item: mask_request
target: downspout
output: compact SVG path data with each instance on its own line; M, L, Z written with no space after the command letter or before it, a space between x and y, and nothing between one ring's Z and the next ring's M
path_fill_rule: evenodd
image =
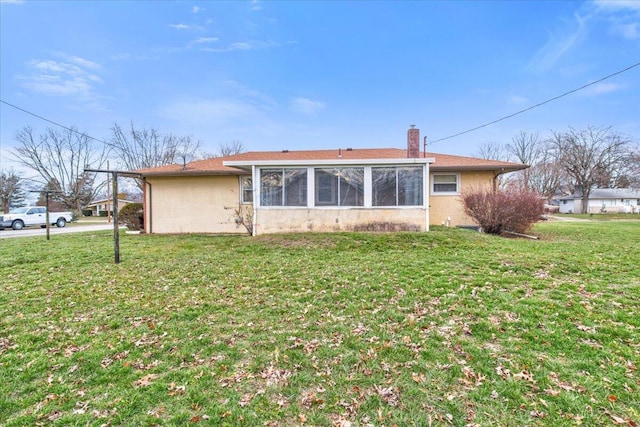
M497 180L499 176L505 173L505 169L503 168L499 171L494 171L493 182L492 181L493 193L495 194L497 191Z
M253 206L252 229L252 236L257 236L257 213L258 212L257 205L259 197L259 192L255 190L258 188L258 181L256 175L256 166L252 164L252 182L253 190L252 188L253 197L253 201L252 208Z
M429 226L430 218L429 189L429 163L425 163L424 169L423 190L423 198L425 205L425 230L427 233L430 229ZM427 156L427 136L425 135L423 139L423 157L426 158Z
M148 216L147 213L147 209L143 210L145 216L144 217L145 225L148 225L148 233L151 234L153 233L152 222L153 215L152 212L152 184L145 179L144 193L145 199L145 207L148 206ZM148 187L148 205L147 202L147 185ZM148 224L147 222L148 219Z
M427 233L430 229L430 215L429 192L429 164L425 163L424 169L423 188L423 198L425 205L425 230ZM425 155L426 153L426 145L425 147Z

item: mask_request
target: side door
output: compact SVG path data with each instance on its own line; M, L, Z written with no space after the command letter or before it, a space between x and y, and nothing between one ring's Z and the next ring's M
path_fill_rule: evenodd
M45 224L46 219L45 212L45 208L36 207L31 209L26 213L25 220L25 225L36 225Z

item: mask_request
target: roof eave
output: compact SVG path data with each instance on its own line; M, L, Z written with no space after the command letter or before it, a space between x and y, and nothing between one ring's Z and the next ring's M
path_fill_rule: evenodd
M165 177L188 176L209 176L240 175L244 175L245 171L238 170L181 170L179 171L155 172L143 173L141 174L143 178L154 177Z
M507 166L499 165L467 165L439 166L435 163L429 167L433 171L444 171L448 172L463 171L491 171L505 173L512 172L525 169L530 166L524 165Z
M225 166L244 169L249 169L253 166L263 167L266 166L322 166L345 165L379 165L432 164L435 162L435 158L383 158L381 159L336 159L282 160L266 160L244 161L224 161L223 164Z

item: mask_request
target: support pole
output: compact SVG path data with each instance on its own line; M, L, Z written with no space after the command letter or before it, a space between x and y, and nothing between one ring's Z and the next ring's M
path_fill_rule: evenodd
M46 222L45 226L46 230L46 240L50 240L50 223L49 225L50 220L49 211L49 194L63 194L63 191L47 190L33 190L29 192L36 193L45 194L45 210L46 208L45 217L45 222Z
M114 252L115 262L117 265L120 261L119 235L118 216L118 197L114 197L113 204L113 213L114 235ZM116 195L118 194L118 176L117 172L113 172L113 194Z
M50 241L50 224L49 203L49 193L48 190L45 194L45 201L46 211L45 215L46 219L46 239Z
M106 184L107 190L107 201L106 205L107 213L107 220L109 224L111 221L111 211L113 207L110 199L111 199L110 191L109 187L110 183L109 181L110 177L110 173L107 173L107 186ZM107 159L107 170L109 170L109 162ZM99 211L98 209L98 213L99 215Z
M85 169L84 172L103 173L111 174L112 184L113 212L114 242L114 256L115 262L117 265L120 261L119 234L118 203L118 176L142 179L141 174L133 172L93 169Z

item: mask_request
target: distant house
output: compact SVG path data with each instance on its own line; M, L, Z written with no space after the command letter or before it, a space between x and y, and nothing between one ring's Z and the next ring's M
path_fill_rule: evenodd
M590 191L587 209L587 213L640 213L640 189L594 189ZM575 193L575 194L558 198L560 213L582 213L582 193Z
M498 175L526 168L523 164L441 154L420 152L419 129L413 128L408 130L407 149L392 148L372 149L351 148L326 150L249 152L230 156L197 161L182 165L172 165L135 171L141 174L144 182L144 199L145 231L149 233L233 233L246 232L244 225L255 234L290 232L366 230L370 229L427 231L430 225L473 225L473 220L465 215L460 198L462 189L495 186Z
M103 212L102 216L106 216L106 212L113 212L113 199L102 199L93 201L86 206L85 210L91 210L92 213L91 216L100 216L102 211ZM126 205L131 203L135 203L135 201L119 198L118 201L118 212Z

